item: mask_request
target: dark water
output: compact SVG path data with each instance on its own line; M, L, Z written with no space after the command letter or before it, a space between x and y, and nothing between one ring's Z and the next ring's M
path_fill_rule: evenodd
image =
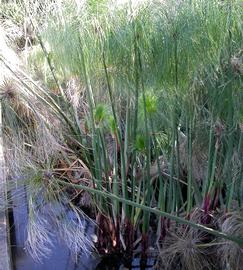
M43 258L41 262L36 262L24 249L25 243L27 236L26 232L28 212L27 205L22 201L24 200L23 196L12 196L13 203L13 207L10 213L11 235L11 239L13 259L14 270L123 270L128 269L121 264L120 258L106 258L102 260L95 253L91 252L87 254L80 254L78 260L74 259L69 250L64 243L60 242L58 233L53 232L52 241L54 244L51 248L53 253L47 258ZM135 270L140 270L140 263L139 259L134 259L130 269ZM87 235L94 234L94 225L87 222ZM148 260L148 266L145 270L152 270L154 262L153 260Z
M13 260L14 270L94 270L98 264L100 260L91 251L87 254L80 254L78 260L75 260L71 254L68 248L64 243L60 242L58 234L53 226L52 234L52 238L53 246L51 247L52 253L48 258L42 258L41 262L36 262L24 249L25 243L27 236L27 229L28 215L28 210L26 201L27 201L23 194L25 194L24 188L20 188L12 194L12 201L13 207L10 212L10 230ZM87 224L87 235L90 235L94 233L94 224Z

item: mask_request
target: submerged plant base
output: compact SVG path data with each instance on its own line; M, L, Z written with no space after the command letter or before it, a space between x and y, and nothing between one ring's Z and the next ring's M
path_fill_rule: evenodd
M96 269L97 270L113 270L111 269L118 270L150 270L154 269L155 261L153 258L148 258L146 261L142 262L142 260L138 258L133 258L128 266L126 263L125 261L124 263L125 258L121 259L121 257L117 256L107 256L107 257L102 259L102 260L98 265ZM126 255L124 254L120 254L124 257Z
M125 223L124 235L126 248L125 253L126 258L128 266L130 263L131 265L133 254L133 250L134 232L134 227L130 220L126 220Z
M145 267L146 266L147 258L148 242L148 234L146 233L147 234L142 234L142 241L141 246L142 244L141 259L141 267Z
M104 255L114 253L119 253L119 250L117 250L117 243L119 247L119 237L117 240L117 229L111 219L99 213L96 218L98 226L97 231L97 242L96 247L99 253L99 254Z

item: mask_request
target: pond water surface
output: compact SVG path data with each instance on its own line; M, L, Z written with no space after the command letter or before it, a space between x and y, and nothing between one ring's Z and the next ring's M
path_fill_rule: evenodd
M28 211L27 204L23 202L24 198L13 193L12 199L13 203L13 207L10 212L10 220L11 230L10 230L14 270L123 270L128 269L121 264L121 260L118 258L106 258L101 260L98 255L91 251L85 254L80 254L77 260L74 259L66 245L59 240L59 234L52 230L52 240L53 244L51 248L52 254L47 258L43 258L41 262L37 262L26 252L24 248L27 235L26 231L28 219ZM135 270L140 270L139 258L134 259L130 269ZM87 230L86 234L91 236L94 232L94 224L87 223ZM148 266L145 270L152 270L153 268L154 260L150 259L148 262ZM18 192L24 193L24 187L23 190L18 190Z

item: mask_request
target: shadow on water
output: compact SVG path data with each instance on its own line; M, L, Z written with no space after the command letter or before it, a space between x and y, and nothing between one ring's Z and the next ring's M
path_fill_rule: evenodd
M98 256L90 251L89 254L80 254L78 260L74 259L66 245L60 241L57 233L52 231L52 239L53 245L51 248L52 252L48 258L43 258L41 262L37 262L24 250L25 242L27 238L27 231L26 231L28 219L28 211L27 204L22 201L27 199L13 194L11 195L13 206L9 212L11 244L12 248L13 262L14 270L124 270L128 269L135 270L152 270L154 262L152 259L147 261L148 266L144 268L140 267L139 259L134 259L130 267L125 267L120 256L112 256L106 257L101 260ZM90 224L87 220L86 225L87 235L91 236L94 232L94 224Z

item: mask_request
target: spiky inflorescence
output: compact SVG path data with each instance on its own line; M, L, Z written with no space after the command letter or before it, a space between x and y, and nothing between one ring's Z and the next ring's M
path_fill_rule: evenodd
M221 242L218 248L218 252L222 268L223 269L232 269L242 270L243 268L243 247L241 247L236 243L229 241L221 240ZM229 235L234 235L239 237L243 237L243 220L242 211L240 212L235 212L228 214L226 218L225 217L220 220L222 221L221 226L222 232Z
M215 239L211 237L206 233L193 228L186 226L181 225L171 229L167 234L163 242L162 249L161 249L159 258L160 258L158 265L159 269L198 270L206 270L217 269L217 261L215 258L215 242L214 244ZM192 214L191 219L195 222L199 222L202 217L202 212L197 208Z
M77 260L79 253L90 253L93 249L93 242L90 235L90 229L94 228L94 223L79 209L70 203L68 198L59 190L55 195L55 187L48 186L49 188L43 186L41 182L36 181L35 191L29 191L29 196L28 200L29 208L28 224L27 229L27 239L25 245L26 251L37 261L41 261L45 258L50 256L53 248L56 241L63 243L70 251L73 257Z
M203 239L207 237L206 233L199 232L192 229L187 230L184 228L179 228L175 233L171 233L166 237L164 241L163 248L160 254L160 259L161 269L183 269L187 270L208 269L214 269L215 263L213 259L213 251L205 245L204 247Z
M72 254L77 258L77 257L80 253L84 253L89 254L93 249L93 243L91 237L87 235L89 227L93 224L90 219L86 217L82 211L77 211L76 207L72 208L70 207L69 209L65 209L66 213L66 218L62 218L64 219L58 224L59 229L59 233L61 238L69 249Z
M53 247L53 242L52 238L53 236L50 230L50 225L46 219L41 215L40 211L37 210L33 204L34 203L32 198L29 198L29 216L27 230L27 239L25 244L25 248L27 252L31 255L33 259L37 261L41 261L44 258L50 256L51 252L51 248Z

